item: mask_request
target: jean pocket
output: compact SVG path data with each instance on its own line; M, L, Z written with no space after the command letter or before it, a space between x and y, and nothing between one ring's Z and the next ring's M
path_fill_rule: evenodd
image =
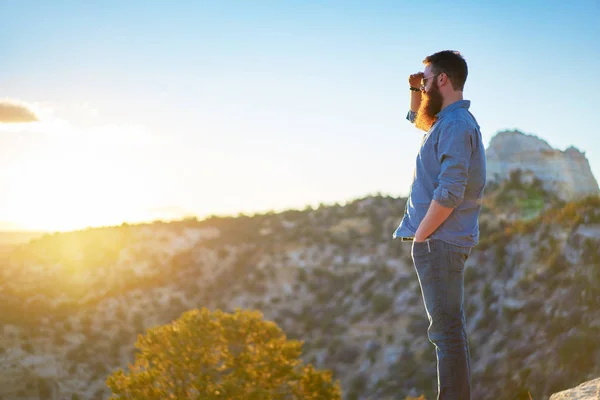
M459 273L463 273L465 269L466 260L469 258L468 254L456 251L448 250L447 253L447 258L448 266L451 271Z
M429 238L422 242L413 242L411 251L413 256L419 256L426 255L432 252L431 244Z

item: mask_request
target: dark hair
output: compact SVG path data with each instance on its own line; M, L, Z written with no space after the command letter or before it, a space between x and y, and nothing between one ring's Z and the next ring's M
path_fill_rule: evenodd
M433 54L425 58L422 62L426 65L431 64L433 73L437 74L443 72L447 74L452 84L453 90L463 90L468 74L468 68L465 60L458 51L444 50Z

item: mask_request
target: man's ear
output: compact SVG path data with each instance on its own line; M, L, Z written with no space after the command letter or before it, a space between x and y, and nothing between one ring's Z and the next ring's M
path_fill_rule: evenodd
M447 73L444 72L440 74L441 80L440 86L443 86L447 84L450 84L449 77L447 74Z

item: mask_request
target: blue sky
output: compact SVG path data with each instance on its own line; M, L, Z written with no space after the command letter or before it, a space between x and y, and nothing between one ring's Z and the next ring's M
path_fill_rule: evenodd
M571 145L585 151L595 175L600 178L600 130L594 120L599 102L600 80L595 77L600 68L600 1L557 2L553 1L442 2L356 1L305 2L295 1L189 1L101 2L0 0L0 97L28 103L52 118L72 134L61 138L38 131L3 132L0 141L0 185L9 196L0 201L0 220L35 229L61 229L157 218L276 210L345 201L375 193L407 196L422 133L404 119L409 103L407 75L423 69L422 58L442 49L460 50L469 64L469 74L464 94L481 126L486 145L497 131L514 128L537 135L562 150Z

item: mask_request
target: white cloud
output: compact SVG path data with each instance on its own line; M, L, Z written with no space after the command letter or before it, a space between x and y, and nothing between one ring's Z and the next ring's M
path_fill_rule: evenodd
M32 134L36 134L51 138L73 140L74 143L93 143L105 145L134 145L156 143L157 138L151 136L146 128L139 124L115 124L102 121L97 110L91 107L86 103L71 106L71 108L89 116L93 116L95 120L93 124L79 124L56 115L56 110L50 105L43 106L39 103L28 104L15 100L0 101L0 134L5 133L20 134L24 138ZM17 121L25 123L13 123Z
M12 124L29 123L39 121L39 119L34 110L30 106L15 100L5 99L0 101L0 124Z

